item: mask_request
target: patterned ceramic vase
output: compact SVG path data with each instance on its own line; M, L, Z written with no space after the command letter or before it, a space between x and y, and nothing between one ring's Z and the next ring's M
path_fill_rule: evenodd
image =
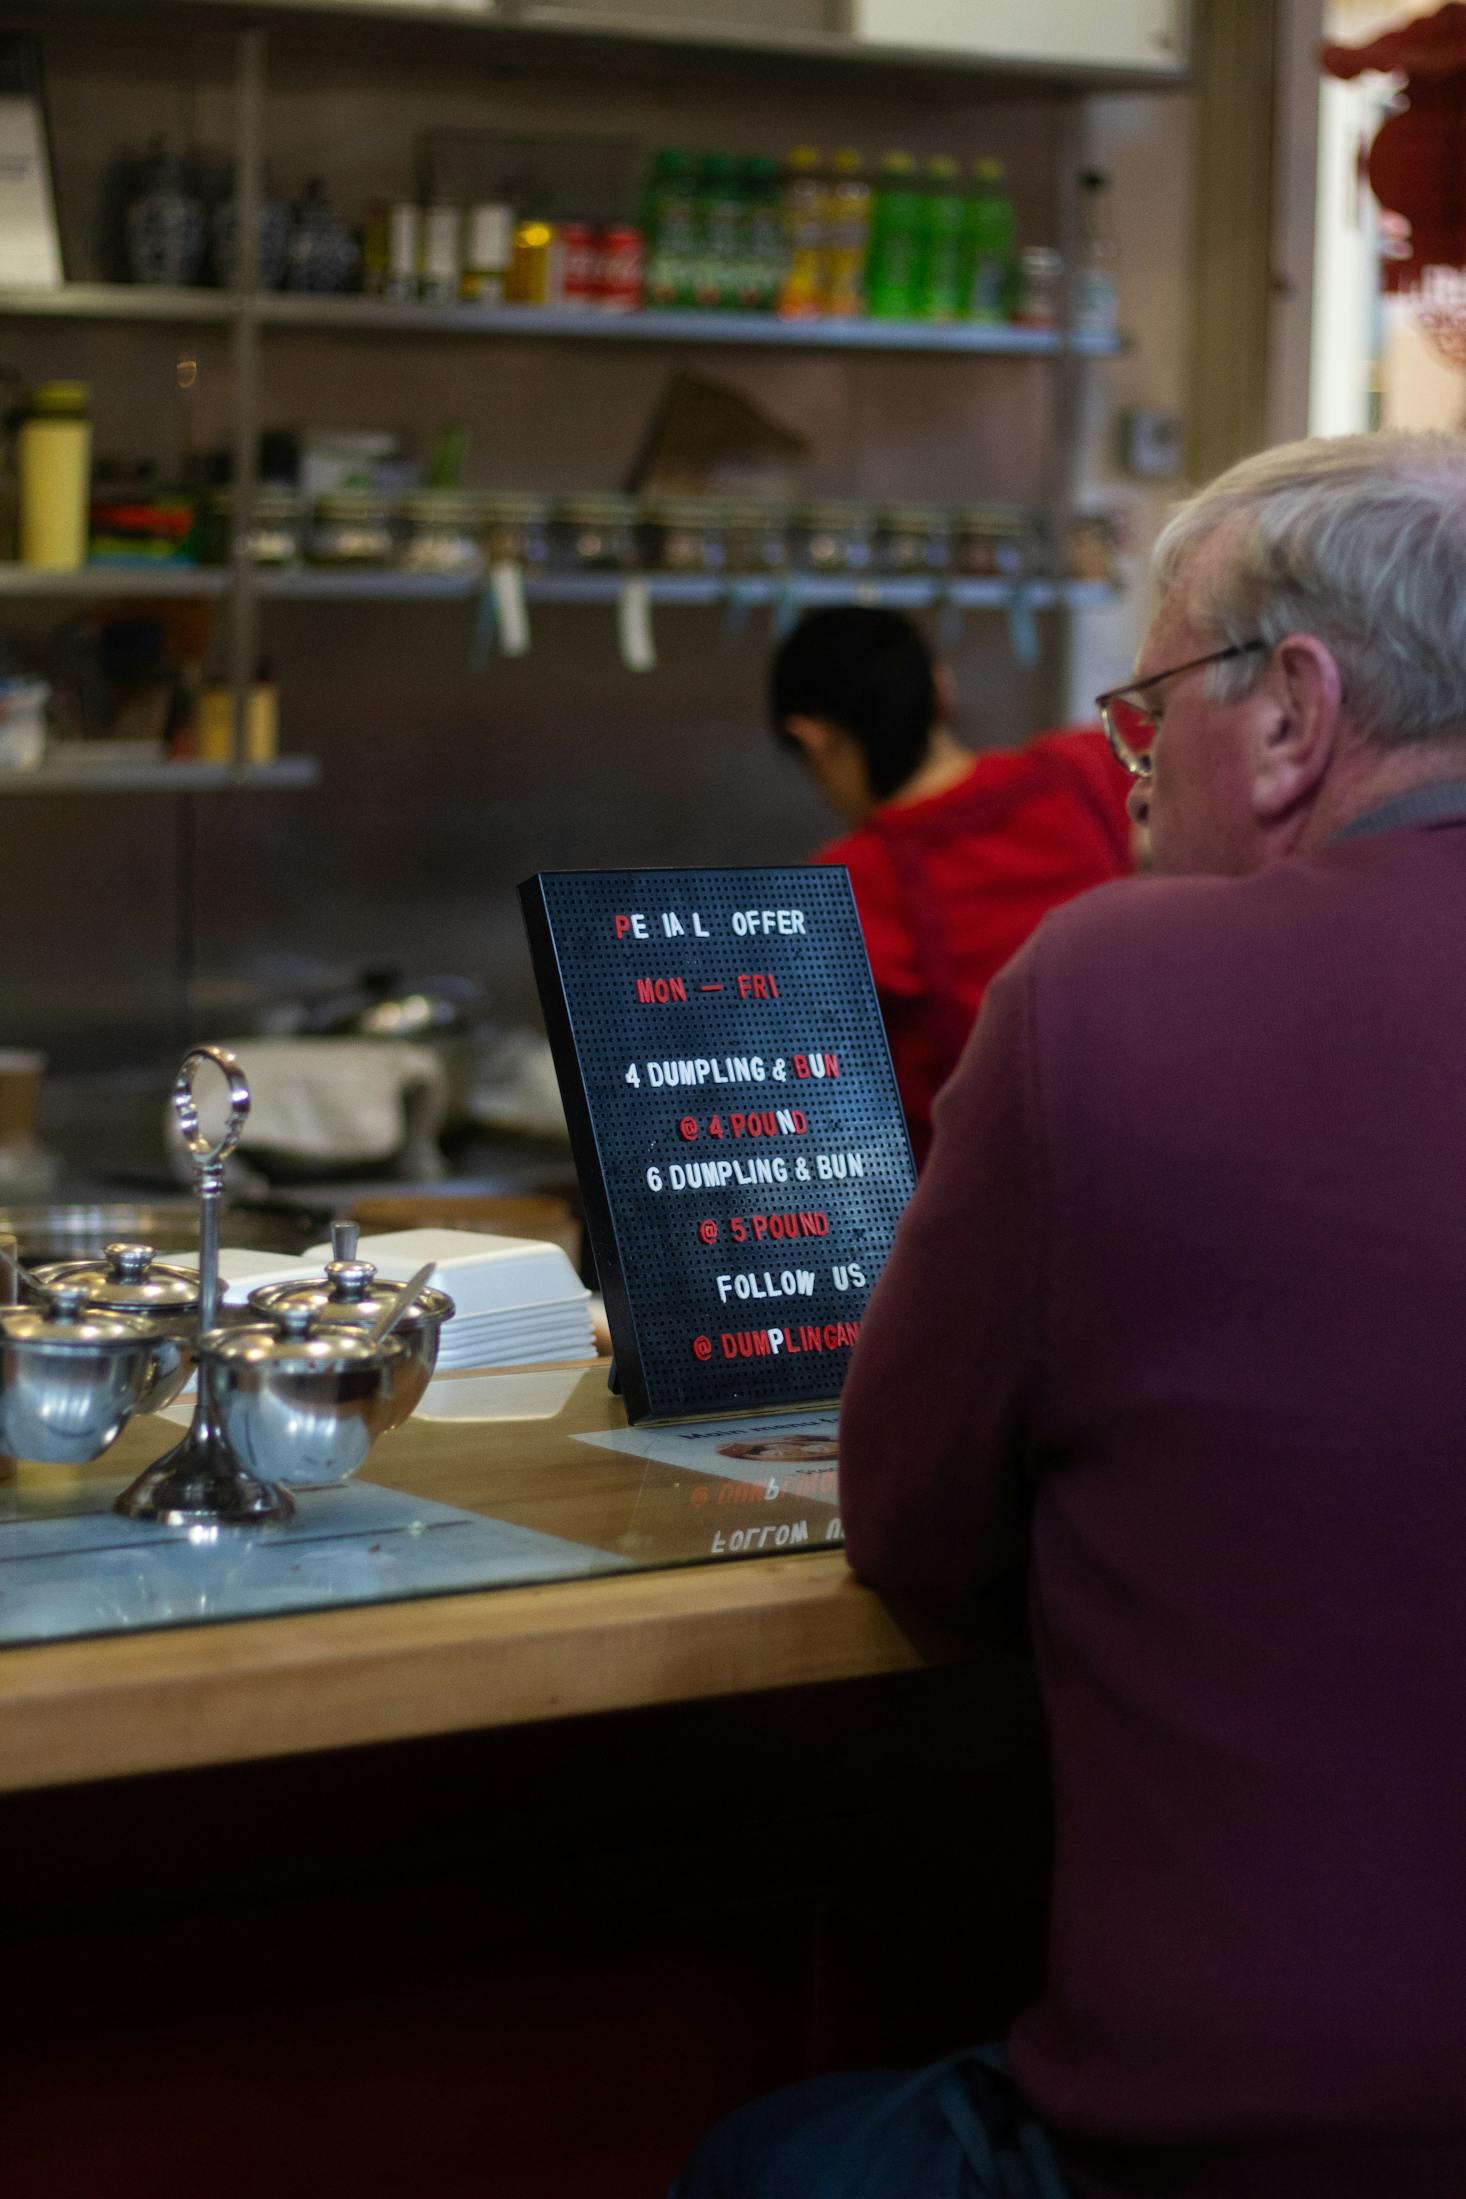
M286 286L294 291L341 292L355 289L359 281L361 256L356 237L331 207L323 180L311 179L294 210L286 258Z
M139 189L128 205L126 217L127 258L131 280L151 285L180 286L196 282L202 265L206 240L206 220L202 200L189 188L182 164L162 140L155 140L149 152Z

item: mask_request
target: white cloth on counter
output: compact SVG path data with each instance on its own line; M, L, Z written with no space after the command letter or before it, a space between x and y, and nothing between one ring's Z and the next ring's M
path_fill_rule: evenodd
M441 1176L445 1167L435 1140L447 1109L447 1077L433 1049L406 1041L352 1037L254 1037L225 1041L239 1059L251 1092L251 1108L240 1142L241 1152L273 1155L295 1163L340 1166L378 1165L397 1158L415 1178ZM170 1155L188 1172L171 1107L168 1116Z

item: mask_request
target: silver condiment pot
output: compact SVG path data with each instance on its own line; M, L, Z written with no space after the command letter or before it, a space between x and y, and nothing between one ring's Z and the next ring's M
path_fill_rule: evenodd
M82 1289L56 1288L45 1306L10 1306L0 1309L0 1452L48 1464L82 1465L102 1455L116 1440L156 1380L160 1354L174 1348L154 1324L129 1316L89 1310Z
M249 1294L249 1305L269 1317L303 1306L318 1322L367 1329L378 1317L387 1303L405 1285L381 1277L371 1262L337 1258L328 1264L321 1279L262 1286ZM405 1350L393 1372L389 1426L395 1428L407 1420L422 1398L437 1362L442 1326L456 1312L452 1298L437 1288L422 1288L392 1331Z
M43 1298L57 1289L82 1290L88 1311L138 1317L151 1323L159 1333L158 1357L153 1383L137 1409L142 1414L158 1412L180 1393L193 1367L192 1345L198 1329L201 1295L199 1271L158 1261L150 1244L117 1242L106 1245L102 1259L79 1259L53 1263L36 1270L29 1280Z
M308 1305L287 1305L257 1324L213 1330L199 1338L200 1373L209 1377L218 1423L230 1450L262 1481L294 1487L323 1487L347 1482L360 1468L377 1437L392 1424L394 1382L407 1359L407 1347L394 1336L375 1343L351 1323L319 1320Z

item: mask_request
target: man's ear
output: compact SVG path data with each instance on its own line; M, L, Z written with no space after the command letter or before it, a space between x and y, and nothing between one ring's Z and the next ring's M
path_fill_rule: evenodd
M825 720L800 714L793 714L783 719L782 730L800 749L806 763L814 769L827 760L838 737L837 729Z
M1278 822L1314 794L1337 753L1343 722L1342 678L1336 660L1326 644L1311 634L1288 635L1277 645L1254 698L1259 705L1252 756L1252 790L1255 813L1266 823Z

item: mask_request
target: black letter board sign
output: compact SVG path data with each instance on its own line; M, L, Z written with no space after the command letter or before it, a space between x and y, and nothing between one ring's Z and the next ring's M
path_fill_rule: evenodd
M631 1421L823 1403L838 1396L868 1298L915 1180L911 1154L847 871L822 868L543 873L520 887L534 965L570 1132L622 1386Z

